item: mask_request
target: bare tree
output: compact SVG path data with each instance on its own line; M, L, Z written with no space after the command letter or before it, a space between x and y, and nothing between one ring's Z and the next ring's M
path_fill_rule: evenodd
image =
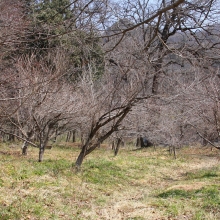
M78 105L73 103L77 99L75 95L73 86L65 82L65 79L60 69L64 70L65 63L60 56L61 52L59 51L54 59L54 61L57 66L55 72L42 63L37 62L36 57L22 59L17 63L18 77L16 80L17 84L14 90L17 91L17 96L15 100L11 100L11 105L15 106L15 111L10 113L5 111L6 116L21 133L23 136L18 136L14 133L20 139L24 140L23 150L22 153L27 154L27 144L31 144L31 145L39 148L39 161L42 161L44 151L47 144L50 139L57 135L57 132L64 132L66 127L70 124L74 113L77 111ZM9 133L3 124L2 126L2 131ZM33 139L37 139L38 144L33 143Z
M136 85L138 84L139 80L131 80L125 84L123 79L121 79L120 74L117 78L111 75L111 71L109 74L107 72L100 81L93 82L90 78L84 78L80 87L80 93L85 97L84 99L85 111L83 115L84 120L87 122L86 127L84 125L84 130L87 135L85 143L76 162L76 167L78 171L85 156L92 152L95 149L106 139L116 131L120 129L121 124L125 118L132 108L132 107L137 100L137 96L140 90ZM129 76L133 77L132 75Z
M63 19L59 19L58 13L48 14L47 18L39 20L31 26L31 17L26 16L22 17L22 7L15 6L15 0L9 8L5 1L1 2L0 9L15 10L14 14L11 18L12 22L6 21L7 13L1 15L12 30L9 34L7 27L2 28L2 40L1 44L4 57L9 54L11 58L6 60L10 63L13 58L15 65L7 66L2 57L1 62L5 66L1 79L1 115L5 117L1 122L1 130L10 133L15 133L12 128L19 130L23 136L24 144L23 153L26 154L26 143L37 145L31 141L35 136L39 141L39 161L42 161L43 152L48 141L55 134L79 129L85 138L82 148L75 165L78 171L84 158L115 132L127 129L130 133L136 134L147 133L153 142L166 142L170 145L174 145L184 139L184 133L187 129L186 120L196 127L204 125L204 118L192 117L192 111L194 103L198 103L199 109L204 109L199 104L199 97L206 84L210 83L211 88L217 88L215 81L218 77L212 77L218 68L219 40L218 24L215 24L218 0L189 1L177 0L167 1L163 0L153 4L149 1L136 0L132 2L127 0L120 4L107 1L85 1L77 0L63 6L61 14L68 8L72 15ZM218 132L218 99L216 98L211 111L204 114L208 118L212 111L215 127ZM207 87L204 97L208 100L216 96L218 89L211 89ZM23 51L26 55L21 55L18 51ZM60 20L56 24L54 17ZM213 79L211 84L208 79ZM206 67L211 66L212 70Z

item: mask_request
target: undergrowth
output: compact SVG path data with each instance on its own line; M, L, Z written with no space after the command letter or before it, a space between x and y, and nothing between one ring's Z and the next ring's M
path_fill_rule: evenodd
M19 146L12 149L3 144L0 148L0 219L98 219L191 219L195 220L208 219L220 219L220 176L219 153L210 151L210 157L201 157L202 148L198 157L191 153L193 148L186 148L179 150L177 160L169 155L166 148L146 149L135 151L128 149L122 149L117 157L113 157L113 152L109 149L98 149L86 157L81 172L76 174L71 166L80 151L78 147L70 146L56 146L45 152L45 159L42 163L37 162L37 149L29 149L28 156L21 156Z

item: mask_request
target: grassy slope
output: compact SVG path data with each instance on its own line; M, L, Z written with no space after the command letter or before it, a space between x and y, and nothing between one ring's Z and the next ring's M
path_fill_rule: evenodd
M29 149L29 156L21 156L19 147L10 148L5 145L0 145L0 219L78 219L168 219L220 219L220 152L208 149L194 148L183 148L179 153L178 159L174 160L168 153L166 148L150 149L134 151L122 149L117 157L113 157L113 152L107 149L98 149L85 159L82 172L78 174L74 173L71 166L80 150L75 147L55 147L45 153L45 162L37 163L37 149Z

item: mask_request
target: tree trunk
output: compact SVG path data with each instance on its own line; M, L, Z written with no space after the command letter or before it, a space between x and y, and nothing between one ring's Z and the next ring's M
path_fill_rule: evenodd
M122 140L120 139L122 138L118 138L117 141L116 148L115 146L114 152L114 156L117 156L120 146Z
M20 135L20 130L18 129L16 129L16 134L18 138ZM17 141L20 141L18 140L20 139L16 138Z
M82 133L81 136L81 146L83 146L85 142L85 139Z
M24 142L22 146L22 155L27 155L28 143L29 145L28 141L30 140L33 133L33 131L29 131L28 133L27 131L27 136L25 141Z
M5 142L6 142L7 139L7 135L4 133L2 133L2 141Z
M42 162L43 161L43 157L45 149L45 148L47 145L49 139L49 135L50 131L52 128L53 127L49 127L48 130L40 134L39 138L40 142L39 155L39 162Z
M170 146L169 147L169 154L172 155L173 154L175 160L177 158L176 149L177 148L173 145L172 145Z
M155 95L158 93L159 83L159 78L160 74L157 72L156 72L154 76L153 77L152 90L152 94L156 94ZM155 70L157 71L157 69Z
M42 162L43 161L43 157L45 148L44 144L40 144L39 153L39 162Z
M120 112L117 117L115 116L109 121L108 119L106 123L107 125L108 123L116 118L117 118L117 120L110 130L108 131L100 137L98 139L94 140L93 139L97 133L100 127L101 127L105 125L106 124L101 124L103 125L101 126L97 123L97 126L93 127L93 128L90 133L89 137L86 142L82 147L82 149L76 161L75 166L77 172L80 171L80 168L84 158L87 155L97 148L103 141L110 137L114 131L118 130L118 126L119 126L121 122L131 109L130 105L129 105ZM82 138L82 133L81 136Z
M9 134L8 139L9 142L14 142L15 140L15 138L13 134L14 134L15 130L16 129L12 128L10 133L12 134Z
M141 148L144 148L145 147L143 137L140 137L140 142Z
M178 158L177 157L176 150L176 146L173 146L174 159Z
M136 147L140 147L141 146L140 141L140 137L137 137L136 143Z
M69 132L68 131L66 138L66 142L69 142L71 133Z
M28 143L29 142L25 141L24 142L22 146L22 155L27 155Z
M53 142L55 143L57 140L58 133L58 129L55 129L55 136Z
M208 142L207 141L207 135L208 137L207 132L205 129L203 136L204 137L206 137L202 139L202 144L203 146L207 146Z
M115 151L115 143L116 142L112 141L112 150Z
M76 131L74 129L72 132L72 142L74 143L76 140Z
M172 151L173 149L171 148L173 147L169 145L169 154L172 155Z
M87 144L83 146L79 155L75 163L75 168L76 172L79 172L80 171L83 160L86 154Z

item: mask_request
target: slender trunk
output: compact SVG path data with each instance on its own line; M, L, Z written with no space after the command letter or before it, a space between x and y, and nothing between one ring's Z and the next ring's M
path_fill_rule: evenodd
M28 143L29 142L25 141L24 142L22 146L22 155L27 155Z
M208 144L207 138L208 134L207 136L207 131L205 129L203 136L204 137L206 137L202 139L202 145L205 146Z
M40 144L39 153L39 162L42 162L43 161L43 157L45 148L44 144Z
M140 137L140 142L141 148L144 148L145 146L144 142L143 137Z
M117 156L120 146L121 140L122 142L121 138L118 138L117 140L117 144L115 150L114 151L114 155Z
M43 157L45 149L45 146L47 146L47 142L48 144L50 130L53 128L51 127L45 132L40 134L39 138L40 140L39 156L39 162L42 162L43 161Z
M72 132L72 142L75 142L76 140L76 131L74 129Z
M66 138L66 142L69 142L70 136L71 135L70 132L68 132Z
M136 147L140 147L140 137L137 137L136 143Z
M29 131L28 133L27 131L27 136L25 141L24 142L22 146L22 155L27 155L28 143L29 145L28 141L29 142L33 133L33 131Z
M55 143L57 140L58 133L58 129L56 129L55 132L55 136L53 142Z
M177 147L173 146L173 151L174 157L176 160L177 157L176 152L176 148Z
M16 129L16 135L19 136L20 136L20 130L18 129ZM17 139L16 137L17 141L19 141L18 137Z
M116 142L112 141L112 150L115 151L115 143Z
M44 141L40 140L39 156L39 162L42 162L43 160L44 153L45 149L46 144L47 146L48 140L48 136L44 138L46 139Z
M86 155L90 154L93 150L94 150L100 145L100 141L97 142L97 143L90 145L92 143L89 141L87 141L85 145L84 144L79 155L75 163L75 168L76 172L79 172L83 161Z
M15 141L15 138L13 134L15 134L15 128L13 127L12 126L10 134L11 133L10 135L9 133L8 140L8 141L13 142Z
M175 160L177 157L176 150L176 146L175 145L171 145L170 147L169 145L169 154L172 155L173 154Z
M2 141L5 142L6 142L7 136L4 132L2 135Z
M155 95L158 93L159 83L159 78L160 74L158 72L154 74L156 75L153 76L152 91L152 94L156 94Z
M81 146L83 146L85 142L84 136L81 134Z
M169 154L172 155L172 150L173 150L171 145L170 147L169 145Z
M79 155L75 163L75 168L76 172L79 172L84 158L86 154L87 144L83 146Z

